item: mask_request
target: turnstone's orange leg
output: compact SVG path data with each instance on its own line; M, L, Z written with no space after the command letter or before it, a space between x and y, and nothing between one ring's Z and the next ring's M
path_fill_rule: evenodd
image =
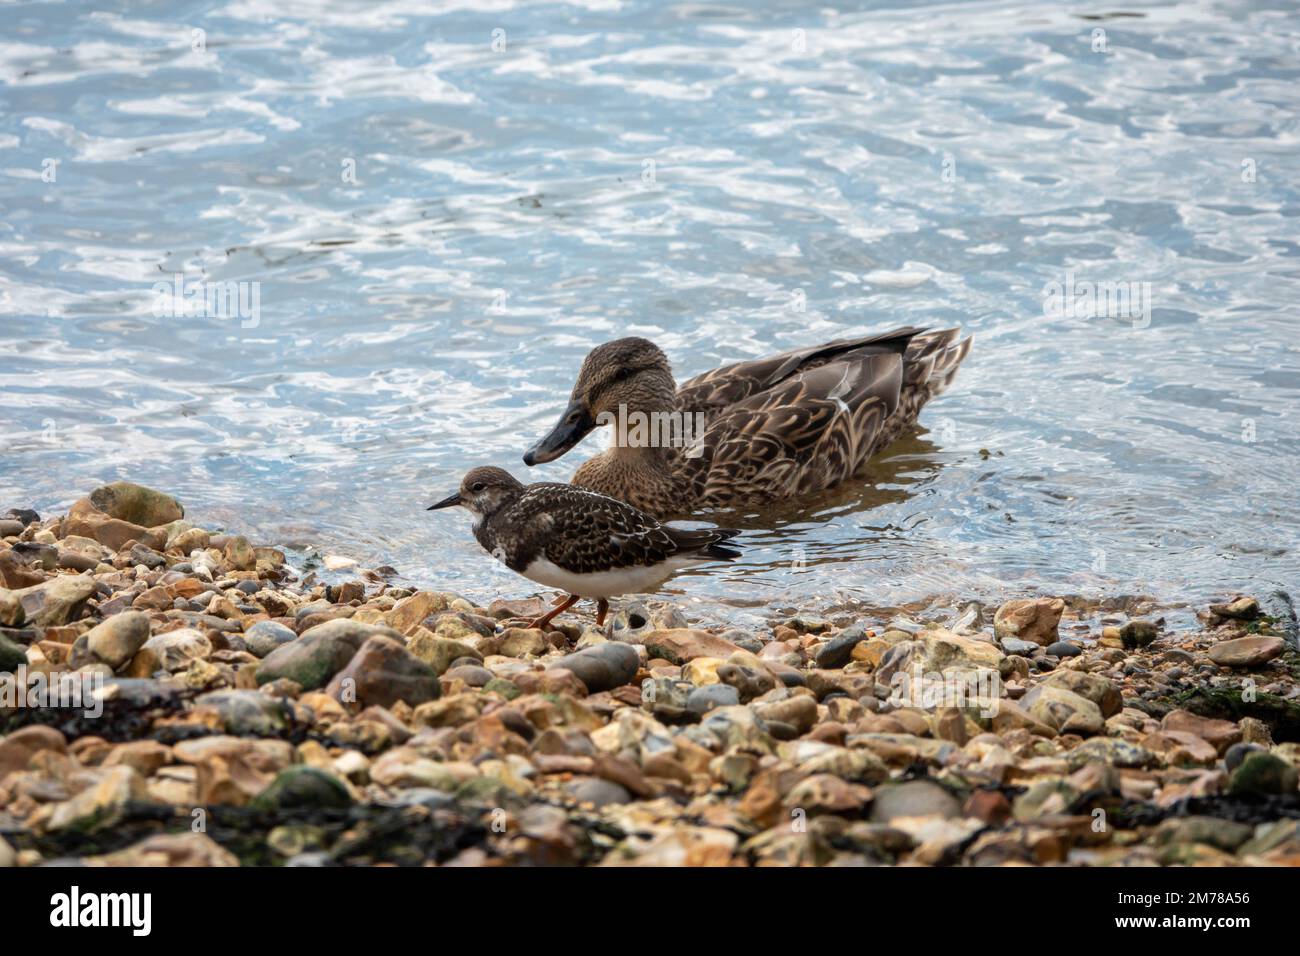
M605 617L609 607L608 599L600 598L598 601L598 611L596 619L596 625L601 628L604 625Z
M569 595L566 600L558 605L541 617L529 623L528 627L531 628L543 629L547 628L554 617L566 610L579 600L578 595Z

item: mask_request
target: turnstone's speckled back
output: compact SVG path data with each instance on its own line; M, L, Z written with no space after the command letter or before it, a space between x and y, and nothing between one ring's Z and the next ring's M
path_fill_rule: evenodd
M543 627L554 615L581 597L600 599L599 623L603 623L608 597L654 590L677 570L710 561L727 561L740 557L740 552L724 544L741 532L717 528L688 530L665 526L655 518L626 503L585 489L557 483L538 483L525 486L502 468L478 467L466 474L458 492L431 506L430 510L460 505L474 516L473 532L481 545L509 568L534 581L570 593L569 603L532 623Z

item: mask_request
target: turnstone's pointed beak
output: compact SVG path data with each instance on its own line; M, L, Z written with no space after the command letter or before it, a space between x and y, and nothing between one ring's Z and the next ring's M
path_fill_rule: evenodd
M437 510L462 504L462 500L459 491L441 500L430 506L427 510Z
M525 464L531 466L552 461L560 457L573 447L595 427L596 422L580 401L575 400L569 404L558 423L547 435L528 450L523 457Z

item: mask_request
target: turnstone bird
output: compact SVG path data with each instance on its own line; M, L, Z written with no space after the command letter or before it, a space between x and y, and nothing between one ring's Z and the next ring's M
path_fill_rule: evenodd
M597 626L603 626L610 596L653 591L677 570L712 561L730 561L741 553L723 544L741 532L727 529L686 530L665 526L655 518L623 502L590 491L559 483L523 484L503 469L478 466L465 475L457 492L430 506L428 511L460 505L473 515L473 533L482 547L512 570L535 582L565 591L568 598L528 626L545 628L553 618L582 598L598 599Z
M641 338L624 338L598 346L587 355L560 422L523 456L528 466L551 461L566 453L596 426L611 423L616 429L610 448L580 465L572 484L618 498L659 517L688 513L701 507L746 506L822 491L864 473L866 461L912 426L925 403L949 385L972 343L956 329L936 330L908 327L876 335L846 339L717 368L676 386L666 356L654 343Z

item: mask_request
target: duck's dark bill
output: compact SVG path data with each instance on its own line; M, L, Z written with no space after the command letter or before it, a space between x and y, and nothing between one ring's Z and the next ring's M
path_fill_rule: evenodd
M595 421L587 410L578 402L573 402L566 408L559 422L547 435L528 450L523 457L524 463L530 466L553 461L568 451L590 432L595 425Z
M435 510L455 506L461 504L461 497L459 493L455 493L430 506L427 510Z

